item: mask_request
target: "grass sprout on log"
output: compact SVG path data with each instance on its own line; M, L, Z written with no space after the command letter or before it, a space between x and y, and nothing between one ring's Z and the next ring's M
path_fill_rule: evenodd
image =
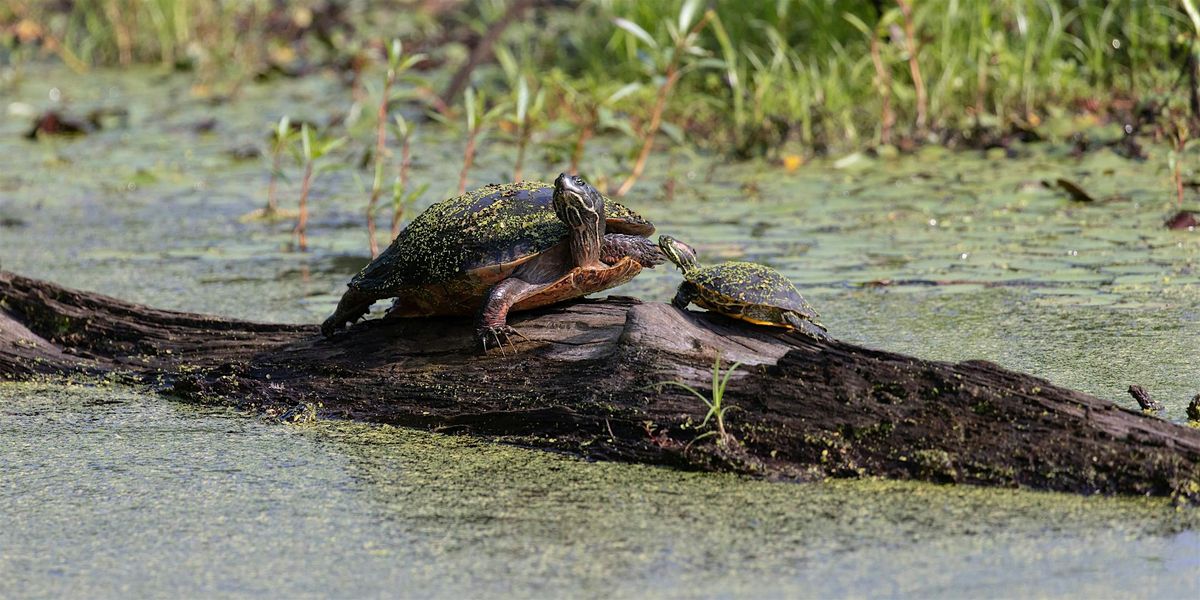
M733 440L726 428L725 423L726 412L735 407L725 404L725 393L730 377L743 363L737 361L722 373L720 353L715 358L712 374L711 396L707 397L695 388L680 381L670 381L658 383L658 387L673 386L687 391L696 397L708 407L708 411L700 424L700 428L708 427L709 421L715 421L716 430L704 432L693 440L693 442L715 435L720 443L727 443Z

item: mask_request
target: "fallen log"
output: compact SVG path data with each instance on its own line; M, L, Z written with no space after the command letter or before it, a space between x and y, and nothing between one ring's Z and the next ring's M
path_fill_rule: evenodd
M47 375L119 375L184 400L221 403L274 415L295 414L297 405L307 405L319 415L469 435L600 459L651 463L796 480L868 476L1107 494L1138 494L1200 499L1200 432L982 361L945 363L749 326L719 316L616 296L512 315L512 323L531 339L505 355L478 356L467 319L379 319L366 321L327 341L314 325L263 324L151 308L0 271L0 378L19 379ZM717 353L727 363L742 361L727 390L729 442L719 443L699 426L708 408L684 390L657 384L678 379L706 392Z

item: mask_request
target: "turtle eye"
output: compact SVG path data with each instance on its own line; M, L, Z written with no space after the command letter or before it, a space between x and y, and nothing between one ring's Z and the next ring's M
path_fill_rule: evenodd
M577 186L581 186L586 185L584 181L581 177L577 176L573 176L573 181Z

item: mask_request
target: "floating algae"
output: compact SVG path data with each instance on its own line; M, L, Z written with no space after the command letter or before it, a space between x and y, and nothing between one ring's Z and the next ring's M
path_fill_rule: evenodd
M179 405L127 388L42 385L0 385L0 596L117 596L464 595L777 595L860 596L1197 595L1200 549L1194 513L1159 502L866 481L787 485L626 465L596 464L452 437L346 424L283 425L229 412ZM647 174L675 172L674 201L661 201L652 175L623 200L667 233L699 248L702 263L744 259L773 266L795 282L837 338L940 360L986 359L1132 406L1128 385L1142 384L1176 421L1200 386L1200 235L1161 226L1174 206L1154 165L1161 154L1136 164L1104 151L1073 159L1049 146L1031 146L1015 159L997 161L937 151L885 160L862 157L851 173L814 159L788 175L766 162L737 163L686 153L652 157ZM25 141L26 119L0 119L0 216L20 226L0 226L0 267L161 307L272 321L318 322L328 315L349 278L369 260L361 213L366 200L349 169L320 178L313 192L312 253L287 252L291 222L237 222L266 198L268 165L229 157L228 149L258 143L281 114L318 119L344 104L341 87L320 77L246 85L241 101L220 104L177 102L192 80L132 70L81 75L50 68L10 91L11 101L39 106L50 86L67 90L81 111L93 105L129 106L129 129L104 129L74 140ZM430 129L414 152L413 181L432 183L426 201L453 196L461 142ZM680 280L674 269L651 269L613 292L669 302ZM493 143L481 153L471 186L502 180L512 167L512 149ZM1079 205L1037 182L1082 173L1096 198L1127 198ZM617 165L599 139L587 161L596 172L616 172ZM197 136L188 125L217 118L220 135ZM552 178L564 165L543 163L530 168ZM279 196L286 209L298 191L285 181Z
M799 485L632 465L596 463L458 437L341 422L289 425L220 409L177 404L121 387L41 383L0 385L0 519L0 596L292 596L465 595L873 595L1102 595L1121 591L1179 597L1194 593L1200 571L1200 513L1163 500L1088 498L1069 495L882 481L839 481Z

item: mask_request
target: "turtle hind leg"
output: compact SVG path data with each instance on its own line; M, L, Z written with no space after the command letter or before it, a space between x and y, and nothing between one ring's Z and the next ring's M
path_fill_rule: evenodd
M368 294L350 287L339 302L333 314L324 321L321 326L321 332L326 338L330 338L345 325L356 321L368 312L371 305L378 297L373 294Z
M790 311L784 311L782 316L784 321L798 331L815 339L825 341L829 341L833 339L828 333L826 328L821 324L804 318Z

